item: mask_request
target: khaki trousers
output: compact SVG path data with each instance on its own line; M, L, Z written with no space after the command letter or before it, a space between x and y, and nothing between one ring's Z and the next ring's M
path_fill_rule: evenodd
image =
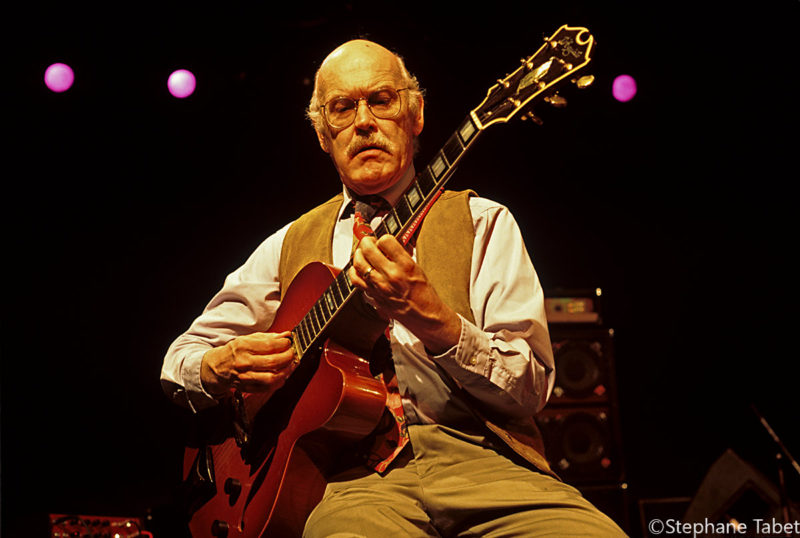
M619 527L590 503L574 488L549 476L516 464L512 460L481 444L486 439L479 435L467 435L440 425L413 425L409 427L410 444L382 476L365 467L349 470L335 477L328 485L323 499L308 519L304 533L305 538L354 537L513 537L539 536L572 537L594 536L603 537L626 536Z

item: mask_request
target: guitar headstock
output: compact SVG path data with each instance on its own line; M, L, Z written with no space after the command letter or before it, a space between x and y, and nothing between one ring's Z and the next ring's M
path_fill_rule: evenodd
M545 39L545 44L530 57L522 60L519 68L490 88L484 101L470 113L479 128L483 129L494 123L506 122L525 109L529 109L536 103L543 100L556 107L566 106L566 100L556 92L563 84L574 83L580 88L584 88L591 84L594 79L591 75L579 76L579 72L590 62L595 43L594 38L587 28L563 25L553 35ZM541 123L532 111L528 111L520 117Z

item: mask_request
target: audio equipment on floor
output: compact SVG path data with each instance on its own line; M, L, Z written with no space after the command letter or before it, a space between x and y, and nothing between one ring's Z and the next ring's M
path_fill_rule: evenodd
M753 466L744 460L731 449L727 449L711 466L707 472L681 521L689 523L700 522L723 523L742 522L752 529L754 522L761 521L791 522L800 520L800 508L790 503L784 508L779 487Z
M92 515L60 514L49 514L50 538L123 538L146 537L153 538L152 534L146 530L142 519L130 517L116 517Z
M547 406L535 417L544 435L547 456L556 472L568 482L576 486L586 484L622 484L625 478L619 425L613 339L615 331L604 326L601 311L602 289L595 288L587 290L557 290L547 295L545 306L553 349L556 374L554 388Z

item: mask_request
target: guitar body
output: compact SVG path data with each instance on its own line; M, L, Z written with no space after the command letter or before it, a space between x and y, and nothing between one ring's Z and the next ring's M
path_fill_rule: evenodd
M237 420L230 406L220 406L212 411L202 427L204 440L195 447L187 449L184 460L185 483L192 489L189 510L192 514L189 526L194 537L217 536L252 538L263 536L300 536L307 518L322 496L337 455L337 449L361 440L375 428L384 412L386 397L384 385L370 374L368 361L348 351L329 339L319 353L307 354L285 385L268 399L258 393L246 394L242 397L249 434L247 441L240 448L230 423ZM331 283L337 270L320 263L311 263L299 273L287 291L269 332L280 332L292 329Z

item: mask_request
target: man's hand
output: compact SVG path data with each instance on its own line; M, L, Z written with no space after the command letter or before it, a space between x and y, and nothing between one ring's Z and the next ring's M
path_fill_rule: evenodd
M206 391L216 397L226 396L234 386L245 392L273 392L282 386L297 366L294 349L291 344L290 331L282 333L255 333L235 338L223 346L211 349L203 357L201 367L201 380Z
M365 291L375 302L379 313L384 316L399 321L421 340L431 354L440 354L457 344L460 336L461 322L457 314L441 300L422 270L399 242L392 236L387 234L376 240L373 236L363 238L354 254L353 265L349 273L350 280L357 287Z

